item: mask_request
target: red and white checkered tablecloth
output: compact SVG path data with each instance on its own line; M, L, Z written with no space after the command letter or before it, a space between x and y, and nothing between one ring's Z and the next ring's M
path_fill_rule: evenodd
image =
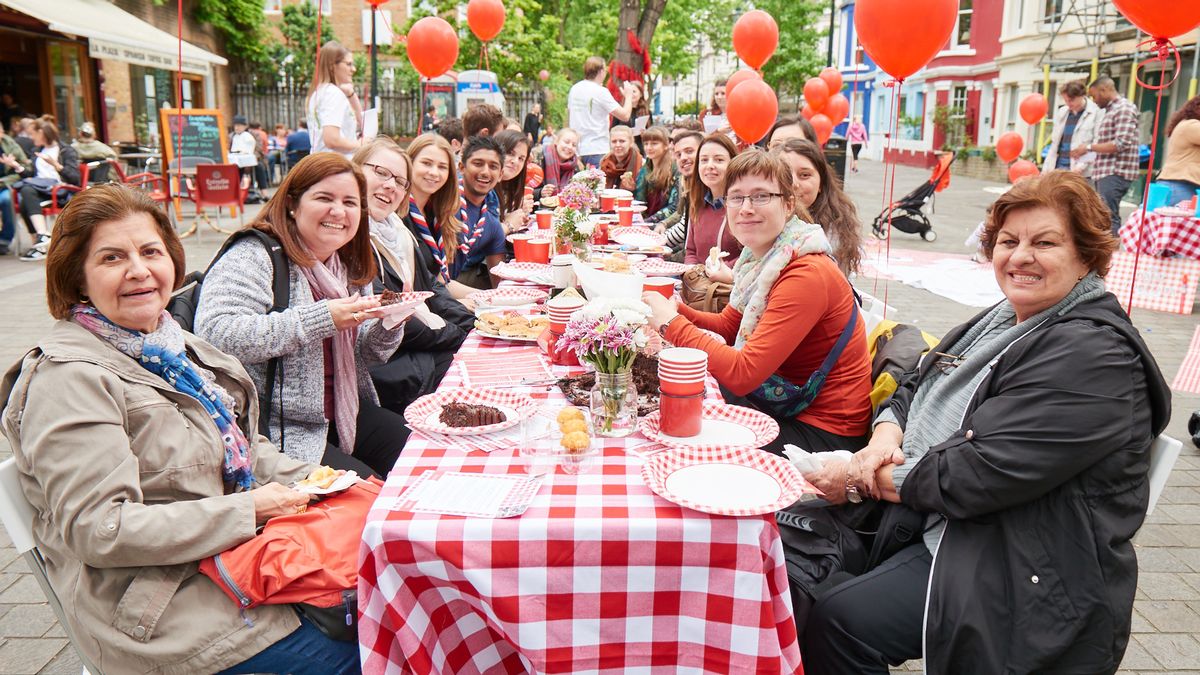
M1177 255L1193 259L1200 259L1200 218L1185 216L1169 216L1151 211L1146 213L1145 221L1142 220L1142 213L1140 209L1132 213L1120 230L1121 243L1125 250L1132 252L1140 249L1143 254L1159 257L1169 257Z
M639 435L605 441L601 465L588 474L550 474L527 511L521 517L493 520L390 511L406 487L427 470L520 474L525 470L515 450L486 453L446 450L414 433L391 474L364 527L359 586L359 639L364 673L600 673L659 672L730 673L802 673L781 541L772 516L734 518L710 515L680 507L653 494L640 478L641 458L629 449L648 442ZM460 351L537 349L528 345L481 338L473 333ZM514 389L553 406L564 399L557 386ZM449 371L442 387L460 385L457 366Z

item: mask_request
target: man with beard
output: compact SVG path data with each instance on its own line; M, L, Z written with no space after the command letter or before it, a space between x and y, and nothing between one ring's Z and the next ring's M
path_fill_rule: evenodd
M666 234L667 244L673 250L668 258L677 261L682 259L683 251L686 242L688 222L688 208L687 191L688 179L694 170L697 151L704 137L700 132L684 129L675 129L672 133L672 150L679 174L679 198L675 212L660 223Z
M453 280L470 287L482 289L493 288L488 269L503 261L505 250L505 236L500 220L500 204L494 190L502 175L503 153L496 141L488 136L474 136L469 138L462 154L461 167L463 204L459 216L464 225L463 234L460 238L460 249L450 267L450 275Z

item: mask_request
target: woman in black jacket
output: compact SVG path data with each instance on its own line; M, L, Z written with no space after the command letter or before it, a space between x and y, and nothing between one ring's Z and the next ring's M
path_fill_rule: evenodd
M80 185L81 179L78 153L69 145L60 143L58 129L52 122L39 118L30 123L30 132L35 144L32 166L21 174L23 179L16 184L19 200L19 210L30 234L34 239L34 246L19 258L25 261L37 261L45 259L50 240L50 235L40 203L50 198L54 187L61 184ZM67 196L66 191L60 190L58 198L60 206L66 203Z
M809 618L805 639L805 670L809 673L888 673L888 665L923 656L928 673L1113 673L1118 669L1129 637L1138 566L1131 540L1143 522L1148 501L1149 448L1170 417L1170 393L1154 359L1113 295L1105 291L1102 280L1116 245L1108 231L1107 209L1088 183L1074 173L1056 171L1020 182L995 203L983 240L1006 300L951 332L880 410L871 442L847 465L828 467L814 477L835 504L865 496L902 504L926 515L924 536L871 571L821 594Z

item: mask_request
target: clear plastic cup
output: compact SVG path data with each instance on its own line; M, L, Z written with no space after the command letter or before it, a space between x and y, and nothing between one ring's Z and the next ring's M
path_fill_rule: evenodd
M521 422L522 438L518 453L527 473L531 475L544 475L553 472L556 462L555 450L556 444L552 443L552 434L558 432L554 420L547 418L540 410Z

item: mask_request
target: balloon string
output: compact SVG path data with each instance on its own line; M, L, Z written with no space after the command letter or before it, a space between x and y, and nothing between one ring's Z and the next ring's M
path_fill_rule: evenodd
M893 163L885 200L888 204L888 220L887 235L885 241L885 265L887 274L890 274L890 246L892 235L893 208L891 208L894 198L895 177L897 168L894 164L896 160L894 158L885 162L885 168L888 163ZM888 140L888 150L890 150L898 130L900 111L898 106L899 98L899 91L903 84L902 77L892 85L893 113L891 128L891 133ZM884 296L883 319L887 318L889 287L890 289L889 278L885 275L884 282Z
M1171 86L1177 78L1181 69L1181 58L1177 48L1172 41L1166 38L1151 38L1138 44L1135 51L1141 51L1143 46L1148 47L1148 51L1155 52L1154 56L1139 62L1135 68L1135 78L1138 84L1146 89L1160 91ZM1138 72L1143 69L1145 65L1154 62L1166 63L1172 55L1175 61L1175 67L1169 80L1154 85L1144 82Z
M184 122L183 115L183 91L182 82L183 78L182 63L182 54L183 0L177 0L177 32L178 46L177 81L176 85L177 93L177 120L179 125L176 134L177 143L176 156L178 167L176 179L181 185L183 181L182 172L183 167L182 150L182 142ZM170 190L170 168L168 163L166 170L167 189ZM180 189L178 187L175 195L179 194ZM170 130L169 126L165 131L169 134ZM177 217L180 215L177 207Z
M1162 101L1163 87L1155 87L1157 94L1155 102L1155 113L1150 146L1150 152L1146 174L1140 220L1137 227L1134 262L1131 278L1127 311L1128 315L1132 316L1136 282L1145 227L1151 180L1153 174ZM1117 207L1119 219L1119 199Z

